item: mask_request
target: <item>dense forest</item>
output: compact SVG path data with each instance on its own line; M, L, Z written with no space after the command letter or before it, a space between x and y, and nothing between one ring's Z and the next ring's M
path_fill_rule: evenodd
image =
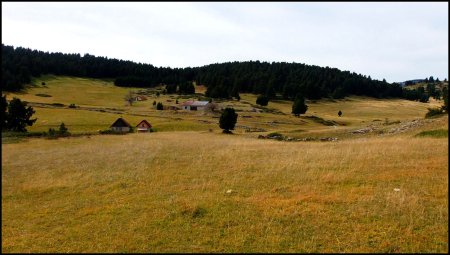
M233 62L206 65L201 67L175 68L159 68L152 65L102 57L97 57L87 54L83 56L76 54L52 53L18 47L2 45L2 90L9 91L15 91L23 89L24 85L30 82L32 77L38 77L45 74L63 75L96 78L114 78L116 86L133 87L153 87L163 84L171 86L182 86L188 82L194 81L207 87L206 96L214 98L227 98L238 97L240 92L246 92L265 95L270 98L274 98L277 93L286 99L294 99L296 95L300 94L309 99L319 99L323 97L342 98L349 95L362 95L380 98L393 97L403 97L412 100L419 100L421 95L407 91L398 84L375 80L360 74L328 67L321 67L297 63L275 62L270 63L257 61Z

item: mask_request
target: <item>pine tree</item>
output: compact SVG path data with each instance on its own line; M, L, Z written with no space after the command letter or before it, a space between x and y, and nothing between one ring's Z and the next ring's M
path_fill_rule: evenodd
M27 107L27 103L22 101L17 98L13 98L10 102L8 106L7 125L7 129L14 131L22 132L26 132L26 126L32 126L37 119L30 119L35 112L31 106Z
M220 128L224 129L223 133L231 133L230 129L231 130L234 130L235 124L236 124L238 115L233 108L225 108L220 118L219 123Z
M307 111L308 107L305 103L304 97L300 95L297 95L292 107L292 113L296 116L300 116L298 115L303 114Z
M59 133L63 135L67 134L68 129L66 128L64 123L62 122L60 125L59 129Z

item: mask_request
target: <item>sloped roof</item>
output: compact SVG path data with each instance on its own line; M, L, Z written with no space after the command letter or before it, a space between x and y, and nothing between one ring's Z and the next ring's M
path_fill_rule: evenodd
M187 101L183 103L182 102L181 106L205 106L210 102L208 101Z
M193 104L195 102L193 101L186 101L182 103L181 106L188 106Z
M152 125L151 124L144 119L145 120L143 120L138 124L135 126L138 127L142 122L143 124L143 122L147 124L147 127L148 125L151 129Z
M192 105L193 106L205 106L210 102L208 101L194 101Z
M119 118L109 127L131 127L131 126L127 121L120 117L121 118Z

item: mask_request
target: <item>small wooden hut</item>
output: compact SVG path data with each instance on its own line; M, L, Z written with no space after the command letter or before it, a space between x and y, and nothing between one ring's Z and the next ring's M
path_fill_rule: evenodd
M130 132L130 131L132 127L127 121L120 117L110 126L111 130L117 132Z
M148 121L144 120L143 120L135 127L137 128L137 132L150 132L152 126Z

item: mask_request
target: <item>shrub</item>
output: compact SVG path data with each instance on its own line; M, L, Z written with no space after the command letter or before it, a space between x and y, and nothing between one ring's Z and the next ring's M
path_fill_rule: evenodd
M69 108L76 108L75 103L74 105L73 103L69 105Z
M156 109L159 110L163 110L163 104L160 102L158 102Z
M114 133L112 130L108 129L106 130L100 130L99 133L102 134L110 134Z
M36 96L45 97L53 97L51 95L38 93L39 94L35 94Z
M260 95L256 100L256 104L258 104L262 106L267 106L269 101L269 98L268 97L264 95Z
M273 132L269 134L266 136L269 138L271 138L279 140L283 140L284 136L282 134L275 132Z
M266 136L270 137L281 136L283 135L277 132L271 132L273 133L270 133Z
M48 132L48 136L52 137L56 137L56 130L52 128L49 128Z
M125 132L119 132L108 129L106 130L100 130L99 133L102 134L110 134L121 135L128 134Z

